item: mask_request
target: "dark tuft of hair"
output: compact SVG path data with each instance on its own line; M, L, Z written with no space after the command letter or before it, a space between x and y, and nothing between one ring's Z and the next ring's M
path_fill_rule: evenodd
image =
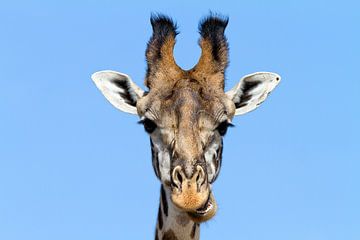
M151 24L153 29L153 34L161 38L165 38L170 35L174 36L175 37L178 33L177 28L178 28L175 22L169 17L165 15L161 14L156 14L152 13L150 19Z
M175 38L178 33L176 24L174 22L171 18L167 16L162 14L152 13L150 19L153 31L152 35L147 45L146 54L146 58L148 67L147 69L146 78L148 79L151 74L151 69L156 69L156 63L162 59L162 54L161 50L163 46L169 39L173 39L175 43Z
M199 32L203 38L208 38L221 37L224 33L226 27L227 27L229 19L227 16L219 15L221 14L210 13L210 15L201 20L199 24Z
M227 65L227 59L228 45L227 40L224 34L225 29L227 26L229 19L228 17L210 12L209 16L205 17L204 19L200 21L199 26L199 32L202 38L211 42L212 48L212 54L215 61L220 62L222 57L220 56L225 54L226 57L225 62L223 62L225 68Z

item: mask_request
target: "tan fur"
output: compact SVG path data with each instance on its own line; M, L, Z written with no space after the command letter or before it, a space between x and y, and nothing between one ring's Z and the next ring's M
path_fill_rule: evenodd
M203 84L211 85L215 88L224 89L224 69L227 63L227 51L220 51L220 55L221 63L216 62L213 58L212 53L212 47L210 41L203 38L200 42L201 50L202 48L202 53L198 63L194 68L189 71L189 75L193 78L198 79L203 82Z
M161 58L157 58L157 56L155 56L157 53L156 49L152 49L152 45L148 50L146 56L150 63L149 59L153 59L149 67L149 74L145 80L145 85L151 89L161 85L165 86L169 84L171 85L172 81L182 78L184 76L184 72L176 63L173 55L173 51L175 43L175 37L170 35L166 39L160 50L161 54Z
M182 177L186 179L182 182L181 190L182 191L180 191L176 189L172 192L171 198L174 204L182 209L186 211L193 211L203 206L206 202L209 196L209 187L207 184L200 189L196 182L197 174L194 174L192 178L191 179L187 179L184 177Z
M201 216L194 213L189 212L188 214L191 220L196 223L201 223L209 220L213 217L214 217L217 211L217 204L214 197L212 193L210 194L210 198L213 204L213 208L206 214Z

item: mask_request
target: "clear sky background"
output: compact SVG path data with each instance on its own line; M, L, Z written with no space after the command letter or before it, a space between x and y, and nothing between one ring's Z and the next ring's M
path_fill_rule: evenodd
M257 71L273 71L282 75L282 82L261 107L245 116L234 118L235 127L226 135L223 165L220 176L213 187L220 209L215 218L202 226L201 234L203 239L266 240L360 240L360 107L360 29L360 7L357 1L210 1L76 1L0 1L0 240L85 240L153 239L159 196L159 184L151 165L149 139L142 127L137 124L137 117L119 112L108 103L91 81L90 75L97 70L111 69L129 74L138 85L142 86L146 68L144 53L151 31L149 17L151 12L160 12L170 15L178 22L180 33L175 50L176 60L181 67L189 69L196 63L200 54L197 29L198 20L211 10L230 16L230 21L226 32L230 45L230 64L227 72L226 89L231 88L243 75Z

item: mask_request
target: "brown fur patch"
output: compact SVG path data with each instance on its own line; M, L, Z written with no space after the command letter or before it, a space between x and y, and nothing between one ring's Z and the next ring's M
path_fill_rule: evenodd
M228 64L228 44L226 38L224 34L225 29L228 23L228 19L226 18L211 14L210 16L206 18L200 23L199 27L199 31L201 35L200 44L202 51L201 56L197 65L190 71L190 75L197 79L202 79L200 80L208 82L204 84L212 85L216 88L224 89L224 78L225 70Z
M153 32L152 36L149 41L146 52L146 58L148 67L145 81L145 85L151 88L155 88L153 87L166 84L171 80L180 79L184 71L179 67L177 65L173 56L173 51L175 43L175 36L177 35L176 26L172 20L172 19L163 15L153 15L151 18L151 23L153 28Z
M176 216L176 222L180 225L184 227L190 222L190 220L188 216L185 214L183 213Z
M162 239L163 240L178 240L177 236L176 238L174 231L173 233L173 230L169 229L171 230L166 231L163 236Z
M196 223L194 223L191 231L190 236L192 239L194 238L196 233L196 229L198 226L198 224Z

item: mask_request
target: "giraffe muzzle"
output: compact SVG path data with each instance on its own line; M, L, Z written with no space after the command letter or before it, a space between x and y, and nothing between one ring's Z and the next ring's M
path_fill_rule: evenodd
M216 214L217 210L217 205L214 197L212 192L211 192L208 199L205 204L194 212L188 212L189 217L195 222L199 223L204 222L212 218Z
M171 175L172 183L172 189L171 198L173 203L179 208L185 211L190 212L196 212L196 210L202 208L208 202L210 194L210 189L204 169L198 165L194 169L195 171L190 179L189 177L188 179L181 166L176 166L173 170Z

